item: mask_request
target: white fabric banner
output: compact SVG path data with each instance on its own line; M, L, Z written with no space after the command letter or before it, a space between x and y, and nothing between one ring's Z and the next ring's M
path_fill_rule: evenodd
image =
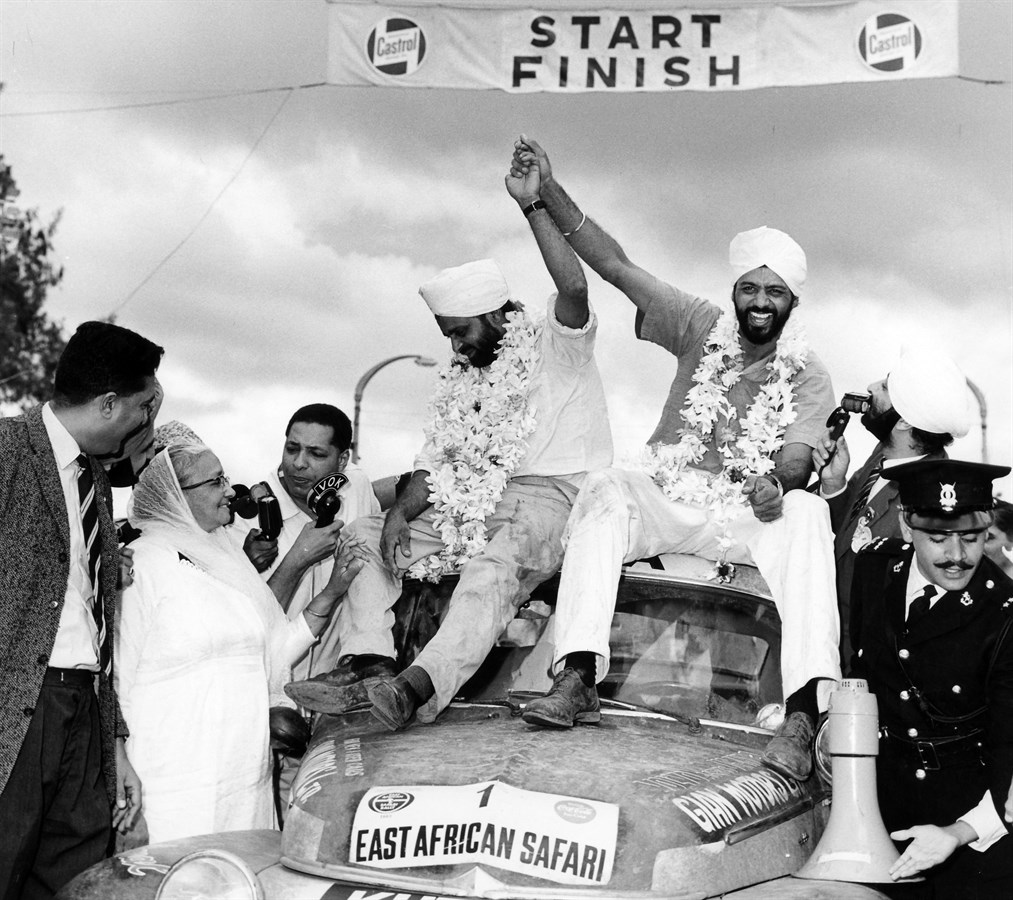
M711 91L952 76L958 73L958 2L954 0L785 0L778 2L719 0L701 3L618 0L607 5L571 0L553 0L539 7L524 0L419 0L394 6L368 0L330 0L328 81L333 84L466 89L498 89L511 92L662 91L685 90Z

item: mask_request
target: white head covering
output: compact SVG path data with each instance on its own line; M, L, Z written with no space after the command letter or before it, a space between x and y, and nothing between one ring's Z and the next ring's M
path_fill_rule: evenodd
M737 280L744 274L765 265L780 277L797 297L806 281L807 263L804 251L788 234L775 229L762 226L737 234L729 245L729 262Z
M888 375L887 387L892 405L900 416L912 426L928 432L940 434L948 433L955 437L963 437L968 433L972 420L971 395L964 375L954 362L944 354L924 348L903 350L899 360Z
M434 315L453 317L473 317L500 309L510 298L508 285L497 264L492 259L483 259L444 270L419 288L419 292Z
M283 685L291 679L291 661L284 659L285 629L278 627L277 602L273 593L241 550L235 547L222 526L208 533L197 522L190 509L166 448L158 452L142 473L132 493L128 508L128 520L142 532L135 545L151 544L182 555L206 572L210 577L235 589L249 598L264 627L267 651L265 658L272 704L292 705L282 692ZM173 450L195 455L211 450L202 444L174 443Z

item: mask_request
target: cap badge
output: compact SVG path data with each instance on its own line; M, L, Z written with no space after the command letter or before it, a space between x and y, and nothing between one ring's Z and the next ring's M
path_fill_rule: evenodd
M942 510L947 513L952 512L955 508L957 502L956 491L956 484L946 484L940 483L940 492L939 503Z
M961 604L966 607L972 605L973 601L972 597L970 596L969 592L965 591L962 595L960 599Z

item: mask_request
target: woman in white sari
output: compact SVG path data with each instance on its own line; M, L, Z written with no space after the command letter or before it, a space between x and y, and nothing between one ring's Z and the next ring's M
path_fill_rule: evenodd
M128 730L127 752L143 784L145 816L151 842L211 832L275 827L270 776L269 707L292 704L283 693L292 662L306 652L323 629L336 604L363 563L348 553L335 564L331 579L299 618L289 622L271 591L242 552L236 550L222 528L230 519L228 503L234 494L216 456L203 444L173 445L157 454L142 474L132 496L129 520L143 533L133 544L133 582L123 593L116 652L116 685Z

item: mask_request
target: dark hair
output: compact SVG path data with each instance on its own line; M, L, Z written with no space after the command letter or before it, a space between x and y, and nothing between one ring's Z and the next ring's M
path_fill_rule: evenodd
M61 405L79 405L110 391L125 397L144 390L146 379L154 376L162 357L163 349L135 332L108 322L89 321L81 324L67 343L57 365L54 380L54 399Z
M1013 534L1013 506L1009 503L996 499L994 511L995 515L995 524L998 529L1008 537Z
M348 416L338 408L329 404L317 403L305 406L296 411L290 419L285 431L287 437L293 425L298 422L331 427L333 435L331 443L341 452L350 449L352 440L352 427Z
M948 433L936 433L923 430L912 426L911 431L911 439L915 449L921 453L927 455L939 453L953 442L953 436Z

